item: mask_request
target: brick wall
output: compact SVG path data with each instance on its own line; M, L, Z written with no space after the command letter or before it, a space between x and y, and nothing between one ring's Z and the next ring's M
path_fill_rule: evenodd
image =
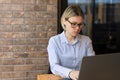
M0 80L36 80L37 78L37 74L46 73L48 68L48 58L47 51L46 49L49 38L57 33L57 0L0 0Z

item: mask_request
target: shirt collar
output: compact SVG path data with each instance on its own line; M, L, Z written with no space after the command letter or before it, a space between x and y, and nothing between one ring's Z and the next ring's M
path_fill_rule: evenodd
M69 45L69 43L65 35L65 34L64 30L60 35L61 42L64 43L68 43ZM80 41L80 35L79 35L77 36L76 36L75 40L73 44L74 44Z

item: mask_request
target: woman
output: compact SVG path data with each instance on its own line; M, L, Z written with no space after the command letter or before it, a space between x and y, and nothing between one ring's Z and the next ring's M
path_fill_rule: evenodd
M90 38L87 36L79 34L81 30L84 26L84 15L82 11L78 5L71 5L67 7L63 14L61 18L61 24L63 28L64 31L62 33L57 35L50 38L49 43L47 48L49 57L50 66L52 73L60 76L64 78L72 79L73 80L77 80L79 73L80 67L81 67L80 65L84 56L91 56L95 55L94 51L92 47L92 43Z

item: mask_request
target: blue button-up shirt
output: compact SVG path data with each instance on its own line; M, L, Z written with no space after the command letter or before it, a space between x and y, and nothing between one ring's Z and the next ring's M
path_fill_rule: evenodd
M80 70L82 59L85 56L91 56L95 55L94 51L92 47L91 39L89 37L82 35L79 34L75 39L74 43L72 44L69 43L66 37L64 32L61 32L63 33L57 35L50 38L49 43L47 49L48 51L49 61L52 73L54 73L54 74L62 76L64 78L69 78L69 72L73 70Z

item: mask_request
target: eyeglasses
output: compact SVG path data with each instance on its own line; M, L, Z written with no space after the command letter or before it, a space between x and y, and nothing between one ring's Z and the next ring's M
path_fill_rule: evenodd
M74 23L73 23L67 19L67 20L71 25L72 28L76 28L77 27L81 28L85 26L85 24L83 23L78 23L80 24Z

